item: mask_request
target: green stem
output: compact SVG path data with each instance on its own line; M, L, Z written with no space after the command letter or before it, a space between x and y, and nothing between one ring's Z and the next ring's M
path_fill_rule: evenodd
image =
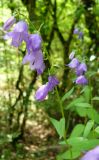
M59 95L59 93L57 87L56 88L56 92L59 103L60 108L62 116L62 118L64 118L65 119L63 106L62 103L61 99ZM65 142L68 147L69 149L70 147L71 160L72 160L72 151L69 144L68 143L66 137L66 133L64 133L64 137L63 137Z
M57 87L56 88L56 92L59 103L60 108L63 119L65 116L64 115L64 111L61 99L60 98L59 93Z

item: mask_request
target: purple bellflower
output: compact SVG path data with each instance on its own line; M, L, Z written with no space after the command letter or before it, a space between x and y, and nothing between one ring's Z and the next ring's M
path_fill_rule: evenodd
M76 71L77 76L79 76L83 74L87 71L87 67L85 63L81 63L77 66Z
M49 76L48 81L45 85L43 85L37 90L35 95L35 99L39 101L43 101L46 97L48 93L49 92L53 90L55 86L59 84L59 83L58 79L54 76Z
M36 70L38 74L42 74L45 68L45 65L43 59L43 55L41 50L39 50L35 52L30 54L26 54L23 59L22 64L25 64L29 62L30 64L31 71L32 70Z
M68 65L69 67L73 69L78 67L79 66L79 62L77 58L73 58L72 60Z
M88 81L85 77L86 76L82 75L78 77L77 76L76 82L75 80L76 84L85 85L89 82Z
M27 43L27 49L28 53L24 56L23 61L22 63L25 64L28 62L30 63L30 66L31 70L36 70L38 75L43 73L43 72L45 68L45 66L43 58L43 54L41 50L41 43L42 41L40 35L36 34L31 34L33 35L30 35L28 40Z
M12 38L12 41L11 45L17 47L20 45L21 45L21 44L23 40L26 41L28 40L28 27L26 23L27 22L21 21L19 22L15 25L13 32L12 30L12 32L8 32L4 37L6 39Z
M99 160L99 146L97 146L97 147L87 152L80 160Z
M75 28L73 32L75 34L79 34L79 29L77 28Z
M32 34L28 36L30 37L29 38L27 42L27 47L28 53L42 49L41 48L42 39L41 36L38 34Z
M13 25L16 21L15 17L13 16L12 16L4 23L3 28L5 31L9 30Z

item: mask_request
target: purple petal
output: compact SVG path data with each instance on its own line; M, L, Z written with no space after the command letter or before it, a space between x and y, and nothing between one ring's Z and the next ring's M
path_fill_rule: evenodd
M15 16L14 18L13 16L9 18L4 24L3 29L7 31L8 30L11 28L16 21Z
M39 75L39 72L43 71L45 68L45 66L43 60L43 55L41 50L37 50L39 51L35 51L35 55L34 53L35 59L33 63L31 60L30 65L31 70L32 70L36 69L38 72Z
M41 44L42 40L40 35L36 34L31 34L29 37L29 39L27 43L27 47L30 51L32 49L34 51L42 49L41 48Z
M76 73L78 77L79 76L86 72L87 71L87 67L85 63L82 63L78 65L76 69Z
M79 34L79 29L77 28L75 28L73 32L75 34Z
M14 28L14 32L28 32L28 28L27 23L23 21L19 21L15 26Z
M23 59L22 64L25 64L29 62L34 63L35 58L33 54L26 54Z
M4 39L6 40L10 38L12 38L13 34L13 32L7 32L9 33L5 34Z
M79 64L79 62L77 58L73 58L72 61L67 65L71 68L77 68Z
M80 160L99 160L99 146L97 146L97 147L87 152Z
M59 84L59 83L58 79L54 76L49 76L48 81L48 87L50 92L55 86Z
M41 101L43 101L46 97L48 93L48 88L47 84L43 85L36 91L36 92L35 96L36 100Z
M45 68L45 65L44 62L41 66L41 68L37 69L37 73L38 75L42 74Z
M76 84L86 85L88 82L88 80L86 79L84 75L79 76L76 80Z

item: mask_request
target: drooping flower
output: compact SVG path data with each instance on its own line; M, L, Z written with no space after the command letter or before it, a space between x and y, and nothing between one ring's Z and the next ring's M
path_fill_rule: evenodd
M42 85L36 92L35 96L36 100L41 101L43 101L46 97L48 93L48 85L46 84L44 85Z
M99 160L99 146L97 146L97 147L87 152L80 160Z
M37 90L35 95L35 99L39 101L43 101L46 97L48 93L49 92L53 90L55 86L59 84L59 83L58 79L54 76L49 76L48 81L45 85L43 85Z
M6 39L12 38L12 42L11 45L17 47L20 45L21 45L21 44L23 40L27 42L28 38L28 27L26 23L27 22L21 21L17 23L14 28L12 32L8 32L4 37Z
M82 75L78 77L77 76L76 82L75 80L76 84L85 85L89 82L88 81L85 77L86 76Z
M77 68L79 64L79 62L77 58L73 58L72 61L67 65L71 68Z
M27 47L28 53L38 50L42 49L41 48L42 39L40 35L38 34L33 34L29 35L29 38L27 42Z
M43 55L41 50L37 50L39 51L35 51L35 52L30 54L26 54L23 59L22 63L25 64L29 62L30 64L31 71L32 70L36 70L38 74L42 74L45 68L45 65L43 59Z
M5 31L9 30L13 25L16 21L15 17L13 16L12 16L4 23L3 28Z
M77 76L79 76L83 74L87 71L87 67L85 63L81 63L77 66L76 71Z
M30 66L31 70L36 70L37 72L37 74L42 74L45 68L45 66L43 58L43 54L41 48L41 44L42 40L40 35L36 34L31 34L33 35L30 35L28 40L27 43L27 49L28 53L24 56L23 61L22 63L25 64L28 62L30 63Z
M75 34L79 34L79 29L77 28L75 28L73 32Z

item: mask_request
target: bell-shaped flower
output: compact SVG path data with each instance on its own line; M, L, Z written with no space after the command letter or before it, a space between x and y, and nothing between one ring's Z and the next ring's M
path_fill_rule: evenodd
M28 53L38 50L42 49L41 48L42 39L40 35L38 34L33 34L29 35L29 38L27 42L27 47Z
M67 65L71 68L73 68L73 69L78 67L79 66L79 62L77 58L73 58L72 61Z
M76 82L75 80L76 84L85 85L89 82L88 81L85 77L86 76L82 75L78 77L77 76Z
M28 54L27 54L24 56L23 61L22 63L25 64L29 62L30 64L31 71L32 70L36 70L38 74L42 74L45 68L45 65L43 59L43 55L41 50L38 50L32 53Z
M26 23L27 22L21 21L19 22L15 25L15 26L13 31L6 34L4 37L6 39L12 38L12 42L11 45L16 47L20 46L23 40L27 42L28 40L28 27Z
M58 79L54 76L49 76L48 81L45 85L43 85L37 90L35 95L35 99L39 101L43 101L46 97L48 93L49 92L53 90L55 86L59 84L59 83Z
M75 28L73 32L75 34L79 34L79 29L77 28Z
M41 101L43 101L46 97L48 93L49 89L48 91L48 85L46 84L44 85L42 85L36 92L35 96L36 100Z
M87 67L85 63L81 63L77 66L76 71L77 76L79 76L83 74L87 71Z
M97 146L97 147L87 152L80 160L99 160L99 146Z
M35 54L34 58L35 56L34 61L30 61L30 66L31 70L35 70L36 69L38 74L42 74L45 68L45 65L43 59L43 55L41 50L37 50L36 52L35 50Z
M15 17L13 16L12 16L4 23L3 28L5 31L9 30L13 25L16 21Z

